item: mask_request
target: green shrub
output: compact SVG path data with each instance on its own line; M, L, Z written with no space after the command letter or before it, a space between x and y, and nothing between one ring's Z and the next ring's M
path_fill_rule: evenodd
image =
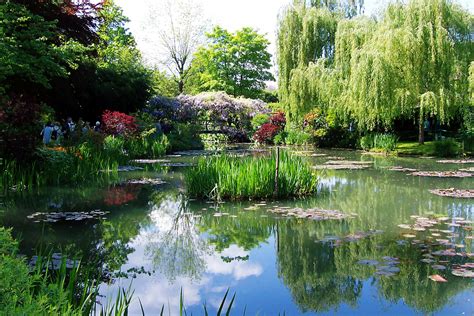
M116 158L123 156L124 152L125 139L121 138L123 137L110 135L104 138L103 149L105 154L109 157L118 157Z
M200 137L199 132L199 127L191 124L176 124L171 132L167 135L170 145L171 150L174 151L188 150L197 149L203 149L204 145Z
M170 145L168 139L166 135L162 135L156 136L153 134L148 134L146 135L142 135L137 138L131 138L126 140L124 146L128 154L129 158L157 158L161 157L165 155Z
M251 124L253 132L257 131L262 125L269 122L270 115L268 114L257 114L252 118L251 123Z
M283 131L279 133L273 138L273 143L276 145L280 145L285 144L286 136L287 138L287 133L284 131Z
M233 200L259 198L270 198L274 195L276 154L269 156L262 156L241 158L224 155L199 159L196 166L187 170L185 174L185 181L188 194L192 197L201 199L208 198L228 199ZM317 179L310 167L301 157L294 156L283 150L280 155L278 183L278 198L295 197L314 194L316 191Z
M364 150L369 151L371 150L389 152L394 151L397 146L398 142L398 137L392 134L369 134L360 138L360 143L359 141L360 147Z
M288 145L306 145L311 143L313 138L311 134L305 131L289 130L286 137L285 142Z
M360 146L363 150L368 151L373 148L374 140L374 135L372 134L367 134L369 135L365 135L360 138Z
M459 155L460 151L460 147L458 143L453 139L444 139L446 140L436 141L434 143L434 152L436 156L445 157L453 157Z
M470 131L468 131L463 133L462 138L463 149L465 153L474 153L474 130Z

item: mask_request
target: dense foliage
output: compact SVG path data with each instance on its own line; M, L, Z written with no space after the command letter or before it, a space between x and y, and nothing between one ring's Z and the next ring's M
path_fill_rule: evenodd
M0 37L2 41L0 48L0 100L1 140L8 140L8 144L0 144L2 153L10 154L19 158L31 156L32 150L21 152L12 150L22 146L21 142L26 140L23 134L28 133L28 137L34 140L41 130L37 125L41 120L54 119L54 114L63 118L70 116L76 119L81 116L91 121L97 120L105 109L125 111L133 111L143 106L150 95L152 84L151 72L142 65L140 54L130 33L125 27L127 19L113 1L97 2L82 1L78 3L71 1L31 1L11 0L0 3ZM18 107L14 104L26 106L23 110L30 119L20 120L7 120ZM31 149L35 147L28 140L25 149ZM22 135L11 135L18 132Z
M469 101L468 89L469 63L473 58L473 45L470 34L473 26L473 16L456 4L445 0L411 0L407 4L397 3L390 4L379 20L364 17L342 18L341 11L327 6L319 7L305 5L297 2L287 8L280 20L278 44L278 61L280 73L280 96L291 121L301 122L305 114L317 107L328 113L334 113L340 122L355 122L360 130L377 130L392 129L396 120L405 119L419 122L420 141L423 141L423 123L428 117L443 124L460 117Z

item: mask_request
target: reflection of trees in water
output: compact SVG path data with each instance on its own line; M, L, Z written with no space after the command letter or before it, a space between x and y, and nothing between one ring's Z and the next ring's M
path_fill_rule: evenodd
M192 214L187 212L187 201L180 195L168 195L158 204L154 205L151 215L152 219L158 230L149 234L145 251L152 259L155 268L161 271L168 279L171 283L176 277L188 277L192 279L199 279L205 270L206 266L204 256L210 253L210 249L205 239L201 238L199 231L196 224L197 219Z
M209 242L214 246L216 251L221 252L234 244L240 247L246 251L248 251L256 247L261 243L266 241L273 232L274 223L274 219L267 217L262 218L259 215L264 213L252 211L239 213L237 217L231 217L227 216L215 217L210 214L203 217L199 224L199 228L203 233L207 233ZM219 207L219 212L232 212L231 208L225 205ZM231 206L235 209L236 205L234 204Z
M376 285L380 296L387 300L395 303L402 300L408 305L420 312L427 313L434 312L442 308L456 295L462 291L472 287L472 281L448 276L449 283L439 284L428 279L429 275L435 273L419 261L423 258L419 247L409 245L400 247L395 241L393 235L387 234L376 235L356 242L346 242L336 247L331 247L329 243L315 243L313 238L319 230L329 231L331 225L335 227L341 223L319 223L293 220L278 222L277 254L278 272L283 281L290 290L296 302L303 311L313 310L319 312L337 308L342 303L355 306L362 291L363 281L368 280L376 281ZM392 256L400 258L400 273L392 277L373 277L376 268L358 264L359 259L375 259L383 262L382 256Z
M326 311L343 303L354 306L362 290L362 283L348 274L338 274L335 266L334 249L327 244L315 243L313 238L308 238L317 223L313 222L302 222L294 220L282 221L278 223L278 246L277 259L279 276L290 290L295 301L303 311Z
M24 192L7 197L10 212L2 220L2 224L15 227L15 232L21 234L21 252L29 256L35 254L38 246L54 252L61 252L70 257L81 258L83 267L90 268L89 277L95 277L100 278L103 270L118 270L127 260L127 256L135 250L130 246L130 242L139 232L140 226L145 224L148 218L146 210L150 191L147 187L134 186L132 190L135 194L135 199L127 204L119 206L107 206L104 201L111 187L98 188L89 186L73 188L67 187L48 188L32 192ZM47 212L90 211L95 209L110 210L106 220L98 221L61 222L55 223L34 223L30 221L25 221L26 216L34 211Z
M428 185L449 186L456 186L450 183L446 183L445 179L437 182L432 179L423 179L419 177L414 177L390 171L373 173L368 177L366 171L352 172L342 175L345 181L335 185L333 194L323 202L325 207L357 213L358 217L354 220L359 222L360 229L378 228L393 231L397 229L396 225L404 222L413 214L423 215L429 212L437 214L448 214L454 216L467 216L473 211L473 206L468 200L462 201L434 196L429 192ZM461 182L455 185L462 186Z

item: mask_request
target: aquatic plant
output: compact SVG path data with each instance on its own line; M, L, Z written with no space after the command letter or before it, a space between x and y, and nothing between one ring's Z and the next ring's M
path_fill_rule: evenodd
M195 198L215 198L236 200L241 199L264 198L270 198L275 195L279 198L297 197L314 194L316 190L317 178L307 163L300 157L295 156L285 151L281 151L279 159L277 190L275 190L275 183L277 156L274 152L271 156L262 156L241 158L224 155L199 159L196 166L188 170L185 174L185 180L188 194Z
M51 269L52 265L49 256L38 256L33 269L23 259L17 256L18 248L18 242L12 238L10 230L0 227L0 276L2 281L0 285L0 315L31 315L35 314L56 315L90 315L96 308L96 297L98 293L98 280L89 279L79 261L74 261L73 267L68 267L64 258L57 263L55 268ZM110 305L112 310L120 311L114 315L125 315L133 293L122 291L121 299ZM100 315L110 315L103 308Z

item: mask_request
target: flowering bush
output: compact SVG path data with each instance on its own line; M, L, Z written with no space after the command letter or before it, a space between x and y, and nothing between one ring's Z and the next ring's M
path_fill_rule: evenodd
M121 135L126 137L135 135L138 128L134 117L117 111L111 111L107 110L102 114L102 119L104 126L104 130L107 134L114 135Z

